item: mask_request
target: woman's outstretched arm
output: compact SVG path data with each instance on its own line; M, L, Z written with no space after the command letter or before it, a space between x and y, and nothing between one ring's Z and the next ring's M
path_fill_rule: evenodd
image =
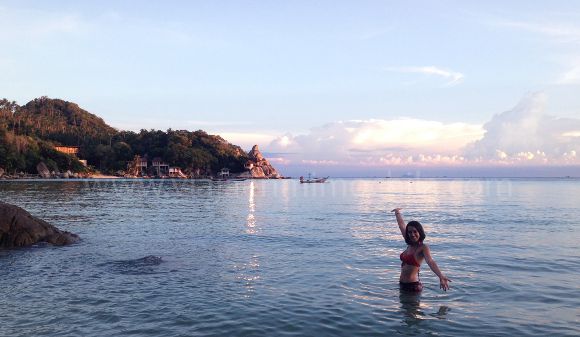
M444 275L439 268L437 264L430 254L430 249L428 245L424 245L423 250L422 252L425 259L431 270L439 277L440 281L440 288L444 290L445 291L449 289L449 285L448 283L452 281Z
M406 225L400 212L403 209L401 208L396 208L391 211L395 213L395 214L399 228L400 228L401 233L405 239L406 229Z

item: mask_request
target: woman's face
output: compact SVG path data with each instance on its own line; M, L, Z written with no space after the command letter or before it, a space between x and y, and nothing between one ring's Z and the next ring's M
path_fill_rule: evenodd
M407 229L407 234L411 242L415 243L419 241L420 235L419 231L414 227L412 226L408 226Z

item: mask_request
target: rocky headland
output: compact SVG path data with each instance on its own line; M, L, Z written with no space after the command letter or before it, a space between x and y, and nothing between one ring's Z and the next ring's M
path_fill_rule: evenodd
M2 202L0 202L0 249L6 249L30 246L37 243L46 242L58 246L68 245L78 241L80 239L78 235L66 231L62 231L50 224L33 216L28 212L20 207Z
M249 159L246 164L247 174L249 178L260 179L279 179L283 178L276 170L261 153L259 150L258 145L254 145L252 149L248 154Z

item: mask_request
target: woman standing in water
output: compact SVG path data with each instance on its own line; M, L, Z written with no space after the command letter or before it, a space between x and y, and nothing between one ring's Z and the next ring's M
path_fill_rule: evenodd
M429 246L423 243L426 236L422 226L418 221L411 221L406 225L401 214L402 207L392 210L395 214L399 227L407 245L407 249L399 256L402 262L400 278L400 290L410 292L421 292L423 288L419 278L419 268L424 259L430 268L440 279L440 288L445 291L449 289L448 282L452 282L440 270L431 256Z

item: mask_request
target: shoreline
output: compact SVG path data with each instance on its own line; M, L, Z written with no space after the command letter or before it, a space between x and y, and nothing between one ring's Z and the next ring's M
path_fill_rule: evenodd
M121 177L109 175L99 174L92 174L88 176L87 179L121 179Z
M211 177L188 178L166 177L121 177L112 175L98 174L92 174L87 176L71 177L67 178L61 177L56 177L44 178L37 175L31 176L32 175L24 176L5 176L0 177L0 181L63 181L86 180L200 180L204 181L205 180L212 181ZM244 180L283 180L294 179L291 177L286 177L282 178L244 178ZM233 181L236 179L229 179L226 181Z
M123 177L113 176L114 175L94 174L90 174L92 175L73 177L53 177L45 178L38 175L30 175L18 176L4 175L0 177L0 180L70 180L93 179L123 179Z

